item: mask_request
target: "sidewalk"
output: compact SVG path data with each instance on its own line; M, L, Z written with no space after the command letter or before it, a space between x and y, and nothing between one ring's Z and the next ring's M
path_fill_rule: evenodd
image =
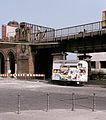
M0 120L106 120L106 111L97 111L93 112L89 110L75 109L77 110L73 111L66 109L59 109L57 110L51 110L47 112L45 111L38 110L34 111L36 110L32 111L23 111L19 114L13 112L5 113L0 113Z

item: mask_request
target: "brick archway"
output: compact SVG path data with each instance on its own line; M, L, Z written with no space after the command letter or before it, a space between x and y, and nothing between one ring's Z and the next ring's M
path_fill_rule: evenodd
M16 55L14 51L13 50L9 50L7 53L7 73L11 72L9 73L13 74L16 73L16 68L17 70L16 65Z
M5 63L6 57L3 51L0 50L0 74L4 74L5 72Z

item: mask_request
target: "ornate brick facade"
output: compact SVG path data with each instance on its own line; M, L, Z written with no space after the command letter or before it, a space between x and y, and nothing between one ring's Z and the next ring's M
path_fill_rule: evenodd
M19 44L0 44L0 54L2 55L4 62L3 61L4 65L4 73L8 73L9 70L13 71L10 69L14 68L12 66L16 67L15 68L14 73L18 74L19 73L34 73L33 57L31 51L31 47L27 45ZM11 64L13 65L10 65Z

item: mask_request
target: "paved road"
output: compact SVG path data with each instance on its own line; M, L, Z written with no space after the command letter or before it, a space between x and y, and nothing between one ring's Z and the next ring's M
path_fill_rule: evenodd
M26 81L8 80L0 80L0 112L14 112L18 110L18 94L20 94L20 98L21 110L46 110L47 108L47 93L49 93L49 109L71 109L72 107L72 94L74 91L75 95L75 109L91 109L93 104L93 93L97 94L96 95L95 100L96 100L95 105L96 103L96 109L99 110L106 110L106 88L97 87L92 86L88 87L81 87L63 86L53 85L41 82L32 82Z

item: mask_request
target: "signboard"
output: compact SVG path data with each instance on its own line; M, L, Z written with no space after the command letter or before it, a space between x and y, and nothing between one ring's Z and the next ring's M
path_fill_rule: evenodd
M78 61L74 62L68 61L62 60L64 61L60 60L62 61L56 61L53 63L52 76L52 80L56 80L67 81L76 81L87 82L88 78L88 63L85 61Z

